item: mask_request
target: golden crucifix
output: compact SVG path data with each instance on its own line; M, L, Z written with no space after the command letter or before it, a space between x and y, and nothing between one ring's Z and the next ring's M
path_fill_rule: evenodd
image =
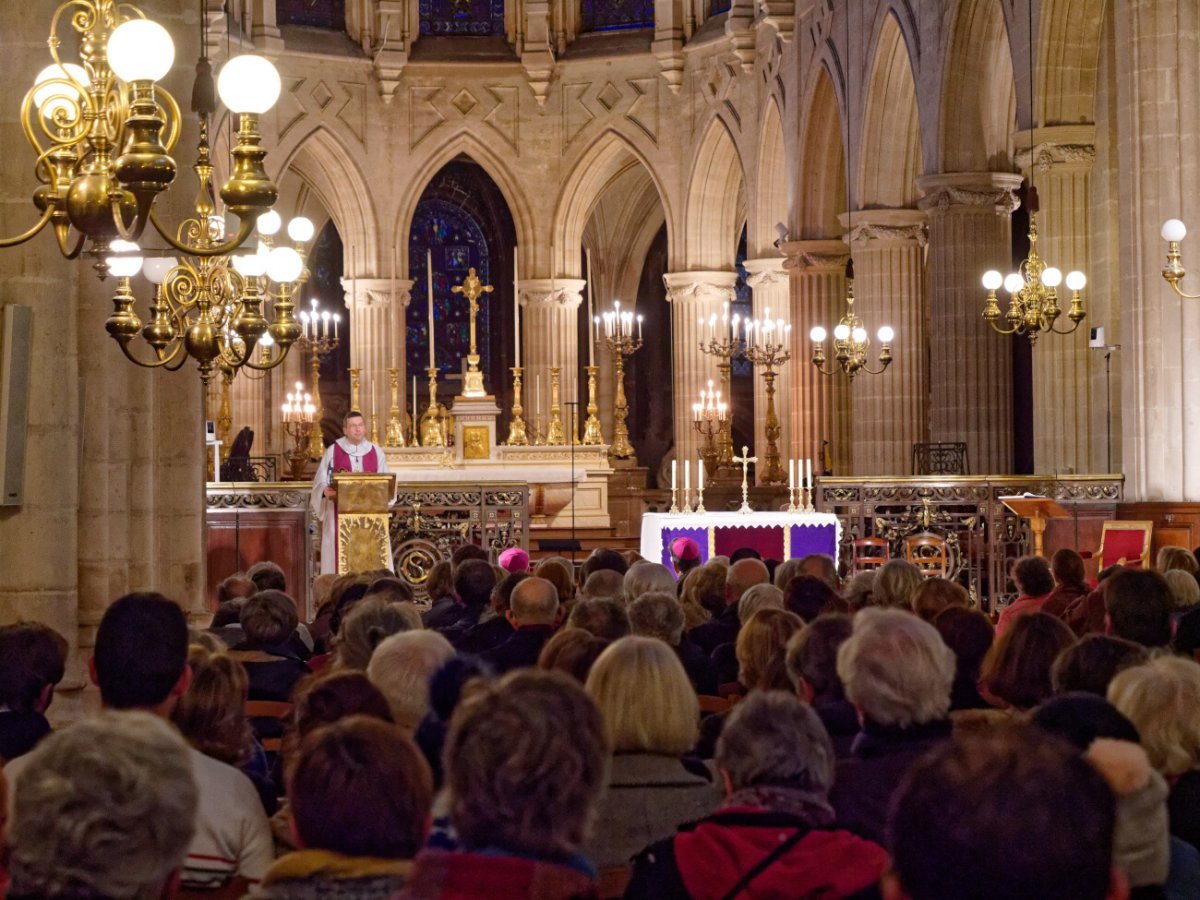
M476 275L475 268L469 268L467 277L461 286L453 286L452 293L465 295L469 302L469 327L470 349L468 356L468 369L464 380L463 397L486 397L486 392L483 385L482 373L478 367L480 357L476 345L476 318L479 308L478 299L484 294L493 292L494 288L490 285L483 285Z

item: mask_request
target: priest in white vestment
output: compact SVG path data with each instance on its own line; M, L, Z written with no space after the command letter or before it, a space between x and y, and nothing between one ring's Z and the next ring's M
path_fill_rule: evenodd
M366 439L365 419L359 411L349 411L343 421L343 435L327 448L317 468L311 493L311 504L314 515L321 525L321 574L337 572L337 519L336 490L332 483L334 474L341 472L372 472L385 473L389 471L383 449Z

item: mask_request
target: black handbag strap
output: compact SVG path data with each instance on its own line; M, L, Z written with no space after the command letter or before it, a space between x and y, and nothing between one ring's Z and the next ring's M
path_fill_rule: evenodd
M798 844L809 832L805 829L798 829L794 834L781 843L749 871L743 875L730 891L723 896L722 900L733 900L748 887L750 883L778 859Z

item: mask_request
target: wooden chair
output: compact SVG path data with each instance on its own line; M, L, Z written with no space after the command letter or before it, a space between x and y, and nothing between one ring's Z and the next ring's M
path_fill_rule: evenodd
M724 713L733 708L739 698L735 697L727 697L704 695L698 695L700 711L706 713Z
M740 699L744 692L743 686L737 681L721 683L718 687L718 696L722 698L729 698Z
M598 893L601 900L612 900L623 897L632 875L632 866L621 866L602 869L599 873Z
M248 700L243 707L245 716L249 719L274 719L279 721L281 734L285 731L291 716L293 705L286 702L258 700ZM281 749L282 737L261 737L260 742L266 752L277 752Z
M950 563L946 540L938 535L926 532L906 537L904 544L905 559L919 568L925 578L947 577L949 573Z
M1127 520L1129 521L1107 521L1103 523L1100 547L1095 551L1080 551L1084 559L1096 558L1098 566L1098 571L1115 564L1136 568L1148 568L1150 564L1150 553L1153 522L1147 521Z
M886 539L877 537L865 537L853 540L850 571L851 576L864 571L872 571L881 567L890 557L890 548L889 543Z

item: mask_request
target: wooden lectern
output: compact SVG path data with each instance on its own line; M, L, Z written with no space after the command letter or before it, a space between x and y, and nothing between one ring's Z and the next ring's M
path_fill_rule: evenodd
M1043 556L1043 540L1047 519L1068 517L1072 514L1055 500L1045 497L1017 496L1008 496L998 498L1009 510L1021 517L1029 520L1034 539L1034 551L1036 555Z
M389 528L390 517L389 505L395 494L395 475L390 473L353 473L344 472L333 475L333 484L337 492L338 574L392 568Z

